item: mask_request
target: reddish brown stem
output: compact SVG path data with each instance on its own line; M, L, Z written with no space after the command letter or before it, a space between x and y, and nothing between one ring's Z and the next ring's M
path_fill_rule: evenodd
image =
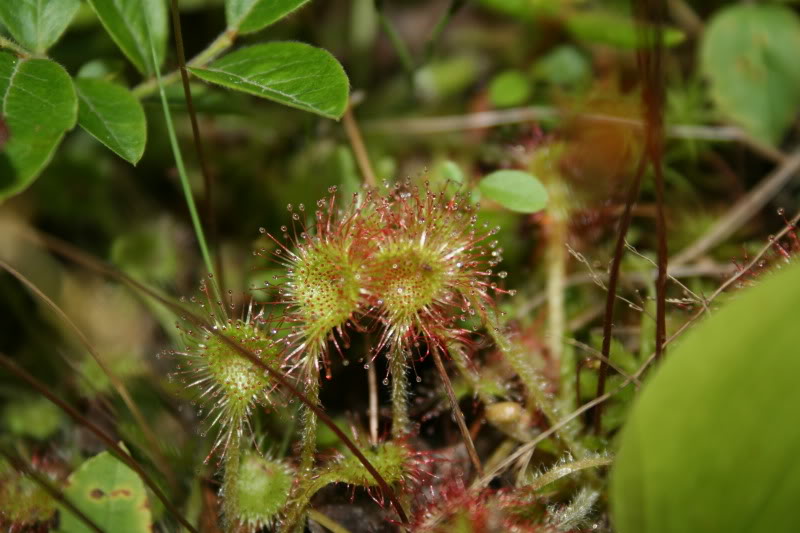
M640 45L637 55L639 70L642 81L642 103L646 127L644 147L627 199L620 226L610 273L603 330L602 356L609 358L613 320L614 303L625 236L630 225L632 205L637 199L642 178L649 160L654 170L657 200L657 228L658 276L656 286L657 311L656 316L656 353L659 358L663 352L666 338L665 331L666 312L665 299L667 260L666 227L664 211L664 182L662 164L663 124L663 69L662 60L663 38L660 24L665 10L664 0L637 0L634 6L641 30ZM601 364L596 397L603 396L609 363L604 360ZM598 435L601 431L602 403L594 409L594 431Z
M223 267L213 206L213 182L210 170L203 146L196 114L193 102L185 56L178 4L178 0L171 0L171 14L176 51L187 108L191 124L194 142L204 182L204 196L203 209L211 243L214 249L214 255L219 287L224 293L224 282Z
M281 373L269 367L254 354L226 336L206 322L180 305L173 302L146 286L121 272L117 271L104 263L75 249L70 245L52 237L47 237L45 241L49 247L75 261L112 278L124 283L159 302L178 315L186 318L197 326L212 332L234 349L241 355L266 372L282 386L312 410L319 418L355 456L375 480L379 487L391 502L403 524L408 524L408 519L394 492L379 473L353 442L333 421L320 407L314 404L302 393Z
M483 471L477 451L475 447L456 396L440 355L438 347L433 346L431 350L436 366L443 383L450 402L452 411L454 414L466 448L471 461L479 478L483 475Z
M600 365L596 395L597 398L604 394L609 365L606 360L609 359L613 326L614 309L621 262L625 246L625 238L632 219L632 207L638 197L641 182L647 162L646 152L643 151L627 195L625 207L620 223L608 280L603 327L603 340L601 352L604 357ZM602 404L598 404L594 409L593 423L595 433L599 434L601 430Z
M12 467L30 478L36 483L56 501L85 523L91 530L100 533L106 532L101 528L69 500L66 497L58 488L43 476L28 465L25 460L0 447L0 455L5 457ZM8 531L14 531L13 527Z
M136 472L175 518L188 530L193 533L197 533L196 529L188 522L136 460L132 457L116 443L114 439L98 426L86 418L74 408L55 395L48 387L26 371L5 355L0 354L0 365L14 375L27 383L39 393L61 409L76 422L89 430L108 447L115 456Z

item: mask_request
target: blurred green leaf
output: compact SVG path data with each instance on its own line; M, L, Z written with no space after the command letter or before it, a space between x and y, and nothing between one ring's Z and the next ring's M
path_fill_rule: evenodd
M551 51L536 62L531 73L537 78L555 85L566 86L577 86L587 82L591 74L591 67L587 59L576 47L568 45L561 45Z
M255 32L264 28L283 18L309 1L310 0L225 0L226 19L229 29L234 29L243 34Z
M499 170L488 175L481 181L479 186L482 196L492 200L513 211L524 213L533 213L541 210L547 205L548 197L547 191L540 181L529 173L517 170Z
M73 128L77 117L77 99L71 79L64 69L54 62L46 59L23 59L6 52L0 52L0 201L20 192L29 186L49 161L65 132Z
M78 78L93 78L104 79L108 81L112 81L121 76L126 67L126 63L123 59L96 59L89 61L81 66L75 77Z
M77 78L74 83L79 100L78 124L90 134L121 157L133 164L137 163L143 154L146 142L146 129L145 114L139 101L124 87L101 79L85 78Z
M327 117L338 119L343 115L348 103L349 91L349 81L340 63L328 51L298 42L273 42L240 49L212 63L206 68L190 68L193 74L204 80Z
M471 55L459 55L429 63L421 68L415 73L414 80L415 90L422 99L432 101L443 100L457 95L473 84L477 79L479 71L479 61Z
M800 394L796 379L800 372L800 359L797 355L796 303L800 297L800 265L795 264L762 281L695 329L667 358L641 392L621 436L619 453L612 473L611 495L616 527L620 533L662 533L746 531L752 533L795 532L797 524L797 496L800 492L800 424L795 423Z
M30 437L39 440L45 440L57 431L62 421L62 414L59 408L47 399L40 396L24 396L6 405L3 411L3 425L11 435Z
M178 274L178 253L175 246L175 232L169 219L164 217L153 221L149 221L142 226L121 234L113 242L110 255L112 262L128 274L138 279L152 281L161 284L166 283L176 278Z
M463 171L457 163L451 160L445 160L440 167L440 171L443 178L447 181L460 185L465 182Z
M0 21L23 47L35 53L43 53L58 40L70 23L80 5L79 0L5 0L0 3Z
M509 107L518 106L524 104L530 96L531 88L528 79L522 72L515 70L509 70L499 74L493 78L489 86L489 99L493 106L498 107Z
M728 117L740 124L758 139L776 144L795 119L800 103L800 62L796 56L800 46L800 21L793 11L782 6L741 4L724 9L714 16L705 33L700 50L701 68L711 83L711 96L718 109Z
M145 74L154 74L156 69L160 67L164 57L168 32L165 0L87 0L96 13L104 27L118 46L139 71ZM153 65L150 43L151 36L155 48L158 65Z
M103 452L86 461L69 477L64 493L67 498L103 530L119 533L152 533L152 522L149 503L143 482L136 473L108 452ZM87 525L66 509L61 509L58 533L91 533Z
M571 14L565 20L566 28L577 39L598 44L603 44L626 49L635 49L642 46L641 31L633 19L612 13L599 11L579 11ZM674 46L683 42L685 37L680 30L670 27L665 27L663 31L663 40L665 47Z

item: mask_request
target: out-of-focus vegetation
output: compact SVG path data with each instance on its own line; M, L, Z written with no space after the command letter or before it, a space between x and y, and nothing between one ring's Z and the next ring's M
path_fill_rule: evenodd
M800 77L800 15L794 2L523 0L14 0L0 3L0 526L13 531L395 531L459 531L794 532L800 476L794 386L799 363L793 309L800 287L797 268ZM643 101L646 71L657 57L664 140L658 144L666 195L659 207L654 167L645 171L625 246L613 320L605 317L609 267L629 188L656 124ZM658 207L665 209L669 270L665 296L666 354L656 361ZM178 8L188 84L183 87L171 10ZM646 5L663 9L661 22L642 20ZM607 356L603 355L604 319L614 323ZM610 365L606 384L597 386L603 364Z

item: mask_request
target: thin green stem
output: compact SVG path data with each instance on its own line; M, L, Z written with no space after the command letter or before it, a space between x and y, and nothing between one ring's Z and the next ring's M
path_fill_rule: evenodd
M223 479L222 489L220 493L222 497L222 508L225 521L226 529L232 533L236 532L239 503L238 486L237 480L238 480L242 454L241 445L241 422L230 429L231 432L230 441L225 452ZM243 417L244 412L236 416Z
M408 379L407 374L408 368L406 351L402 346L398 345L391 348L390 364L390 368L392 383L392 437L399 440L409 432L410 420L408 409Z
M543 380L531 363L528 357L520 347L514 346L506 334L496 314L491 309L487 309L484 316L485 326L487 331L497 347L509 363L524 385L535 405L544 415L552 426L556 425L563 417L554 402L551 394L547 392ZM577 429L575 424L570 424L558 430L556 434L567 450L579 459L586 457L587 451L577 438Z
M157 84L162 103L165 120L171 146L180 178L183 191L206 269L209 273L213 274L215 270L209 253L205 236L195 203L186 171L182 155L172 121L167 98L158 67L155 70ZM151 42L151 52L153 60L153 65L157 64L156 54ZM214 287L218 287L215 282Z
M232 46L237 35L235 31L227 30L209 44L210 45L185 64L188 67L202 67L206 65L220 54ZM132 93L138 98L142 98L151 94L161 87L170 85L181 79L181 73L179 69L162 76L157 72L156 77L148 79L144 81L132 89Z
M532 490L536 491L562 478L586 469L607 466L613 462L613 456L609 456L597 455L571 462L560 463L550 469L533 480L527 487Z
M350 533L350 531L339 524L327 516L313 509L309 509L307 512L309 517L317 522L324 527L329 530L333 533Z
M314 462L314 458L316 451L318 416L309 408L305 408L303 415L303 425L301 437L300 471L302 475L311 472ZM308 363L306 364L305 375L306 386L304 391L308 400L316 406L320 406L319 393L320 389L319 376L318 358L316 354L308 354Z
M451 20L454 15L466 4L466 0L451 0L450 4L437 23L432 32L425 49L425 63L429 62L432 58L440 38L444 30Z
M21 47L11 40L4 37L0 36L0 48L8 49L23 57L30 57L32 54Z
M194 106L186 63L180 18L178 0L171 0L170 4L176 52L183 85L185 99L189 116L197 155L204 181L204 211L205 221L210 231L211 243L215 246L216 272L218 276L217 281L222 293L224 289L224 278L222 257L220 250L213 205L214 191L210 168L204 150L196 113Z
M413 77L415 70L414 62L410 53L405 43L391 21L386 15L384 9L384 0L376 0L375 4L378 14L380 23L387 35L400 60L403 67L411 82L413 82Z
M153 460L167 480L173 490L177 489L175 474L161 450L158 439L154 431L131 396L125 384L112 370L84 333L55 302L42 292L36 285L15 269L0 259L0 268L6 271L24 285L48 306L75 335L107 377L115 390L128 408L137 424L138 424L150 446Z
M303 514L308 506L313 496L326 485L334 480L330 479L326 472L324 472L315 477L301 478L296 489L290 506L283 523L283 530L290 533L302 532L305 521Z
M547 272L547 300L548 304L547 327L547 340L550 356L560 367L561 384L560 389L562 401L571 402L575 395L576 364L570 353L565 353L563 340L566 332L566 317L564 303L564 291L566 283L566 267L568 255L566 245L568 234L568 203L566 186L556 173L548 183L549 202L547 210L548 218L548 231L546 256Z

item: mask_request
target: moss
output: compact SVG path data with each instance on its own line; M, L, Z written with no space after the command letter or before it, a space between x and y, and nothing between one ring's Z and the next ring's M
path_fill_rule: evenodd
M56 510L55 502L51 497L42 487L29 477L20 474L4 461L0 461L0 524L30 525L47 522L53 518Z

